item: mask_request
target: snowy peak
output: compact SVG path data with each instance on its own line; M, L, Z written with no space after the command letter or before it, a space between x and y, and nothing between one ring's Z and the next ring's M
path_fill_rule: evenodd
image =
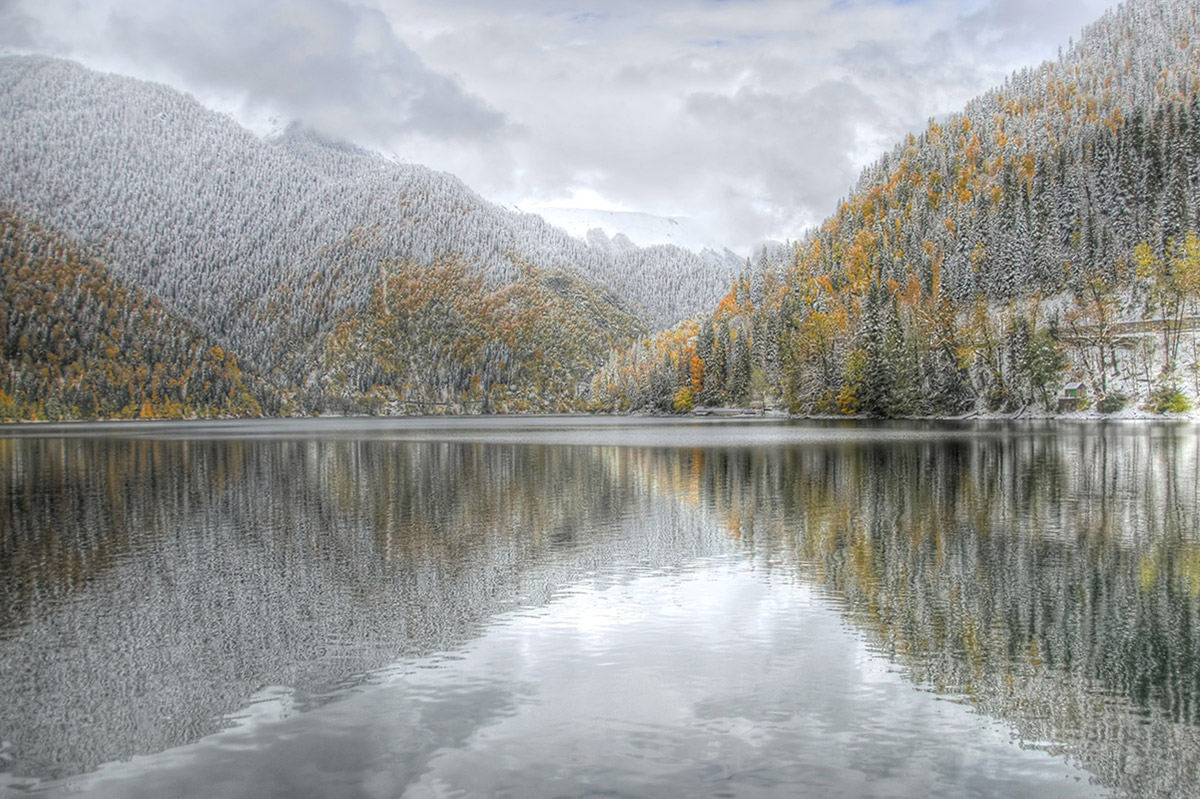
M726 251L727 247L710 236L710 232L694 219L658 216L646 213L595 209L543 207L525 209L541 216L548 223L565 231L574 237L586 241L593 246L605 249L605 240L618 251L630 245L643 248L659 245L672 245L697 253L709 250L719 253ZM595 231L599 231L604 235L596 236Z

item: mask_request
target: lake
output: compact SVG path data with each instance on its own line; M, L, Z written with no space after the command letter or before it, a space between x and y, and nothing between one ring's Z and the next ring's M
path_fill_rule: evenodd
M115 797L743 797L1200 796L1200 427L1189 423L869 423L537 417L396 420L346 419L0 427L0 795Z

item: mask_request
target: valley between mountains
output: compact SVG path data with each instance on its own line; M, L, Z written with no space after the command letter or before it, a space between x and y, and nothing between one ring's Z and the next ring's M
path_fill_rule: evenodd
M43 56L0 56L0 420L229 417L262 415L583 412L685 413L716 407L870 417L960 416L965 414L1187 412L1200 392L1200 2L1131 0L1097 19L1058 59L1023 69L963 108L899 142L868 169L821 226L746 253L663 244L643 247L596 229L578 238L540 218L489 202L451 175L390 159L295 125L264 139L180 91Z

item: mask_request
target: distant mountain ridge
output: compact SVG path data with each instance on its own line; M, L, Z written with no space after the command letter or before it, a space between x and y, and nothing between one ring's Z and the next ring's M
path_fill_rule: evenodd
M611 247L626 248L630 246L645 248L670 244L694 252L732 253L731 249L712 237L709 228L691 219L679 217L667 217L638 212L568 207L534 206L528 210L543 217L546 221L580 239L602 248Z
M401 164L294 126L266 141L169 87L92 71L72 62L37 56L8 56L0 61L0 197L25 218L50 227L105 263L114 274L156 297L280 386L310 380L327 336L343 320L366 307L389 264L429 265L459 260L494 288L516 280L531 269L596 286L614 307L647 329L672 325L714 303L742 263L730 253L697 254L675 247L615 251L592 248L530 214L518 214L483 200L454 177L418 166Z

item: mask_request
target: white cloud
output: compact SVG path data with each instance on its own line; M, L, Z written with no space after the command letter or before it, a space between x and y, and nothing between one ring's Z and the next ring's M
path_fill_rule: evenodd
M33 21L30 16L20 9L16 0L0 0L0 51L10 47L23 48L28 46L35 38L31 28Z
M41 49L78 58L101 67L180 85L202 97L237 101L247 116L261 116L264 112L302 121L326 133L368 144L383 143L401 134L457 139L485 139L503 128L503 115L468 92L456 79L429 69L412 49L395 36L386 17L378 10L360 7L341 0L207 0L203 3L102 0L79 8L81 17L68 16L62 6L25 4L31 14L44 20L43 29L55 31L41 42Z
M733 0L726 2L605 3L603 14L586 15L586 4L528 2L496 12L488 4L466 1L433 4L417 0L378 0L400 33L434 68L453 72L521 127L524 135L506 140L489 169L475 170L456 153L432 152L414 140L404 146L412 161L437 160L489 195L514 202L546 202L586 188L628 208L703 219L731 243L745 247L761 236L794 237L829 214L868 162L931 117L954 111L1015 69L1042 60L1103 10L1103 1L1087 0L1054 4L967 3L937 0L909 4L799 0Z
M1065 0L1051 5L1033 0L727 0L607 0L602 4L548 0L268 0L264 2L113 0L76 4L0 0L0 17L21 18L20 35L31 44L119 71L171 82L206 98L233 98L244 120L276 113L458 175L493 200L529 205L597 195L608 206L700 219L732 245L748 247L761 236L794 237L830 213L865 164L926 119L956 110L1014 69L1046 59L1104 9L1105 0Z

